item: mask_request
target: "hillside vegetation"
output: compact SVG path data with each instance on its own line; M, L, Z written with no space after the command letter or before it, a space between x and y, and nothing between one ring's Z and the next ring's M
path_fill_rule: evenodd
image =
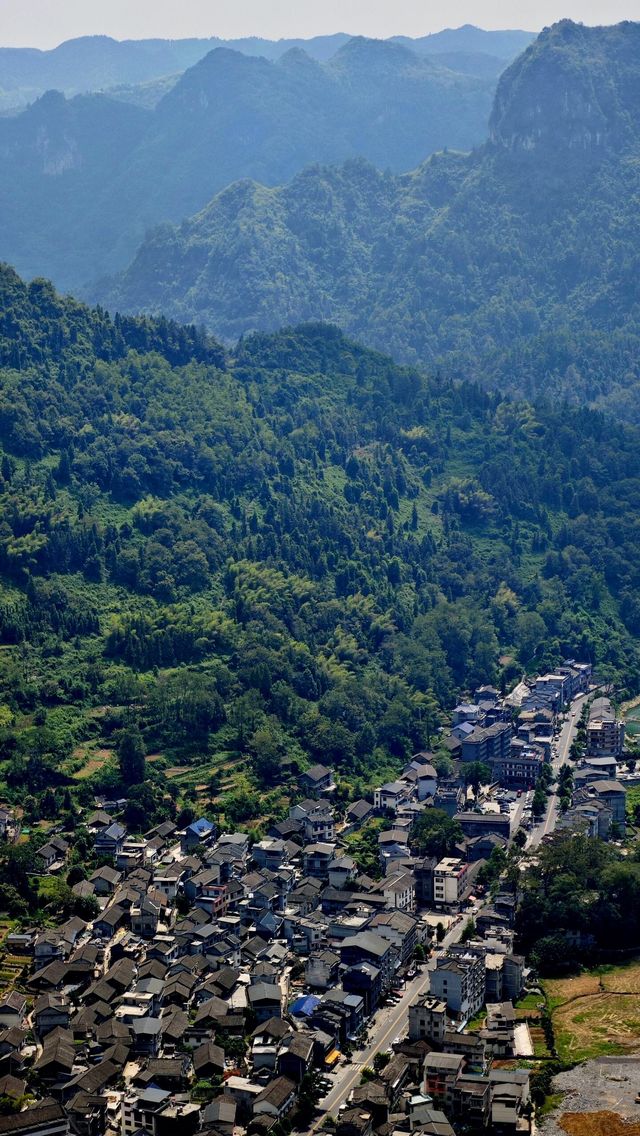
M111 308L159 312L200 323L230 342L243 333L316 317L336 322L351 335L408 363L419 363L527 397L566 398L610 407L618 416L638 419L640 271L638 168L640 161L640 25L628 23L609 28L588 28L564 21L545 31L503 75L497 89L487 145L472 155L445 153L433 156L409 175L393 176L356 161L339 168L311 167L277 191L245 181L229 188L189 221L151 233L122 277L94 293Z
M50 90L19 115L0 119L0 256L26 276L45 275L71 291L126 266L151 225L178 220L203 207L217 191L245 176L272 185L288 180L310 162L334 162L360 155L384 169L408 170L430 153L445 146L469 148L485 139L497 71L465 73L465 62L416 53L401 44L357 38L348 41L324 63L297 47L274 60L217 47L183 73L173 85L113 92L115 97L93 93L70 98Z
M147 821L169 787L178 802L208 795L233 823L276 814L297 771L316 759L332 764L351 791L361 791L419 748L435 744L440 715L463 690L552 665L566 654L594 660L601 674L635 690L640 622L638 601L640 454L638 433L585 410L535 408L403 367L348 341L334 328L314 325L244 340L230 355L197 332L168 323L110 317L58 296L44 280L25 285L9 268L0 272L0 435L2 439L0 554L0 778L4 797L24 803L28 817L53 816L70 798L145 780L139 791ZM514 658L502 671L499 656Z

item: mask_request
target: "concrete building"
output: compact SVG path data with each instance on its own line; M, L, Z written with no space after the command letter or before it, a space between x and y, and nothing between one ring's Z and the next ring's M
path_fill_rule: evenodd
M477 727L469 737L462 741L462 758L463 762L480 761L489 764L500 761L508 756L512 733L512 725L508 722L497 722L485 728Z
M437 864L433 876L433 894L435 907L457 907L467 887L468 866L463 860L452 857L446 857Z
M596 757L608 756L621 757L623 752L625 731L624 722L618 719L609 699L602 696L593 700L590 710L587 728L586 751L588 755Z
M423 993L409 1006L409 1031L408 1035L410 1041L426 1040L441 1045L447 1028L447 1007L445 1002L434 997L429 994Z
M535 786L539 778L545 759L544 749L540 746L529 743L521 738L516 738L511 741L508 755L500 758L493 763L493 776L502 786L510 788L526 788L530 786Z
M481 1008L485 1001L485 960L482 953L461 948L460 953L450 951L436 960L436 967L430 974L430 992L433 997L445 1002L450 1013L464 1020L468 1020Z

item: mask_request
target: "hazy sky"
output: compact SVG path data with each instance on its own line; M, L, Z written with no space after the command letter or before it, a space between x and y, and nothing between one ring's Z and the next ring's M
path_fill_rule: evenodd
M640 0L515 0L507 5L499 0L452 0L444 5L422 0L0 0L0 45L51 47L67 38L90 34L107 34L117 38L216 36L230 38L256 34L269 38L308 36L339 31L385 37L395 34L420 35L470 22L486 28L522 28L536 30L565 16L588 24L611 23L626 19L640 19Z

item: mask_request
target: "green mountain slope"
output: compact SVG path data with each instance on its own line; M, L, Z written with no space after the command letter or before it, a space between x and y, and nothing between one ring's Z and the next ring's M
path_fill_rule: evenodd
M68 792L89 799L96 788L118 785L113 750L120 728L140 727L149 754L147 778L151 790L212 794L233 821L277 812L283 789L308 760L329 761L359 789L394 769L405 755L433 742L440 712L464 689L549 665L568 655L592 659L623 688L638 685L640 436L591 412L530 407L402 367L345 339L337 329L315 325L246 339L228 356L215 342L165 321L123 320L58 297L46 281L26 285L7 269L0 270L0 779L3 795L27 803L27 816L38 816Z
M629 23L610 28L587 28L565 21L547 30L501 77L493 109L490 141L474 155L436 154L412 174L392 178L356 162L337 169L311 168L277 191L245 183L229 188L189 221L151 233L123 277L95 294L110 306L127 310L163 311L182 319L195 319L229 341L244 332L318 317L336 322L353 335L408 362L436 365L503 390L605 403L623 415L638 417L640 266L638 169L640 161L640 25Z
M74 289L126 266L150 226L166 220L176 221L204 206L214 193L240 178L249 177L271 185L287 180L309 163L341 161L359 154L383 168L410 169L427 154L446 146L469 148L485 139L497 73L474 75L452 71L435 57L417 55L398 44L358 39L350 41L326 62L317 62L298 47L275 61L218 48L187 70L158 101L141 91L138 107L102 94L71 98L49 93L14 118L0 118L0 256L27 276L41 274L53 278L60 287Z

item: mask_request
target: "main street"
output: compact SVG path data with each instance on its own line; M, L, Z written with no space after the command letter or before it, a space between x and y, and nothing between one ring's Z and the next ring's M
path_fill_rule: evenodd
M567 718L563 724L557 741L556 754L552 760L552 767L556 778L562 765L569 762L569 752L578 728L583 702L587 694L578 694L569 707ZM543 838L554 830L557 821L559 800L557 789L553 789L548 799L547 807L543 816L533 829L527 841L527 848L536 848Z
M320 1114L307 1131L314 1132L321 1124L327 1114L336 1115L341 1105L346 1102L351 1092L360 1082L363 1067L371 1066L376 1054L388 1048L396 1037L403 1037L407 1034L409 1006L417 996L429 990L429 972L426 965L415 978L406 983L399 1004L380 1009L368 1027L370 1038L364 1048L353 1053L351 1063L341 1065L332 1076L334 1083L331 1089L318 1105ZM437 951L432 956L429 966L432 970L434 958L452 944L459 941L467 919L463 915L445 936Z
M328 1114L336 1115L341 1105L346 1102L351 1092L360 1082L363 1067L372 1065L376 1053L386 1050L395 1038L406 1036L409 1005L421 994L429 990L429 970L433 968L435 957L460 939L466 920L464 914L446 935L437 950L433 954L428 968L424 967L415 978L406 983L401 1000L397 1005L381 1008L369 1026L369 1040L362 1050L354 1052L351 1063L341 1065L332 1076L334 1084L318 1105L319 1115L307 1131L313 1134ZM555 776L566 761L577 730L583 700L587 696L581 693L570 705L567 719L563 724L556 745L556 753L552 761ZM546 834L553 831L557 820L558 796L555 791L550 795L544 816L529 836L527 847L534 848ZM512 815L512 835L517 830L525 803L524 793Z

